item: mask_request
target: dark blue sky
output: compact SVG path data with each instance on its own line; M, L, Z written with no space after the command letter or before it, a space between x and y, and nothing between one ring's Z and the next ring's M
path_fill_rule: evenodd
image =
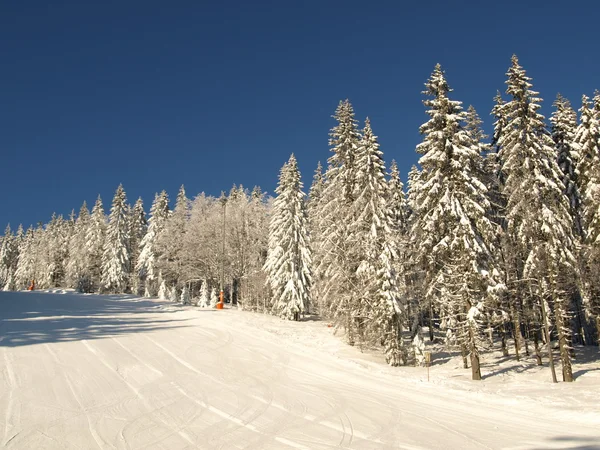
M487 132L491 130L490 112L496 90L504 90L505 73L515 52L545 100L543 111L547 116L557 91L579 106L581 95L600 87L597 20L600 9L598 1L432 1L428 2L374 1L219 1L55 1L0 1L0 226L47 222L53 211L66 215L85 200L92 205L99 192L108 210L116 186L122 182L131 202L141 195L148 210L155 192L166 188L172 199L183 182L190 198L202 191L215 195L236 183L273 192L280 167L294 151L307 185L318 162L328 159L328 131L333 125L331 117L340 99L350 98L361 122L369 115L387 160L397 159L404 177L417 158L414 149L419 140L418 127L426 120L420 92L437 61L442 64L456 99L475 106L484 120Z

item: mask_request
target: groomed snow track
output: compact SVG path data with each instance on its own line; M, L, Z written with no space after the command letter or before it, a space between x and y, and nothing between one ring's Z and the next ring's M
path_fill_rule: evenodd
M294 341L293 334L277 335L262 329L261 323L274 319L232 310L221 311L182 307L158 301L122 296L102 296L39 292L1 293L0 298L0 448L15 449L317 449L497 449L600 448L600 422L594 423L595 416L574 414L517 400L509 402L488 401L485 396L461 394L434 384L418 383L332 357L307 343Z

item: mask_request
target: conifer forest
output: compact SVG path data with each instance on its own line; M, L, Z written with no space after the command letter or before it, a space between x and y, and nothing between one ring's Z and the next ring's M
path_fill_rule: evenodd
M331 324L349 345L382 352L391 366L424 364L426 342L442 343L448 351L458 352L474 380L482 379L480 356L493 350L518 360L526 356L551 367L555 379L572 382L579 347L600 345L600 91L572 102L557 94L549 119L540 114L542 98L514 55L492 111L493 135L485 136L480 116L472 106L465 107L453 91L439 63L423 86L424 121L419 130L422 138L415 150L420 158L404 180L394 160L386 161L377 136L377 122L358 120L350 100L342 100L334 113L327 154L316 167L310 188L304 188L297 162L303 155L293 153L280 170L278 185L272 197L256 186L251 190L239 185L217 198L202 193L190 199L182 185L173 203L166 192L157 193L147 214L141 197L133 205L120 184L109 207L99 196L94 205L84 204L68 216L54 215L46 222L28 228L8 226L0 240L0 289L24 290L34 281L36 288L68 287L84 293L132 294L169 300L202 308L215 307L222 288L227 302L240 308L300 321L313 316Z

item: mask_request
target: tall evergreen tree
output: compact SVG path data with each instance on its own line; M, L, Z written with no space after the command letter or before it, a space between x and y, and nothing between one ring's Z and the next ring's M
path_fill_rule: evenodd
M128 282L131 268L130 263L129 232L126 195L122 185L119 185L114 196L107 226L102 261L102 286L103 290L113 293L123 293L129 290Z
M507 74L507 94L512 98L502 106L502 114L506 119L506 125L502 130L498 139L502 189L506 202L505 227L506 235L505 252L512 255L516 270L509 281L519 286L523 304L513 306L514 311L523 310L530 327L535 324L535 315L540 314L544 323L546 339L550 339L547 304L553 308L559 341L564 381L572 381L571 362L569 349L570 335L568 306L570 298L564 279L572 278L575 270L573 252L574 244L568 200L563 191L562 175L558 165L553 141L545 127L544 118L539 112L541 99L536 92L531 90L531 80L519 64L517 56L512 56L512 64ZM548 342L548 349L551 367L554 375L551 347ZM516 303L520 299L513 294L511 302Z
M565 195L568 197L575 230L580 237L583 233L580 216L580 197L578 187L576 164L579 158L575 143L575 135L577 128L577 115L571 106L570 102L565 98L558 94L554 104L555 110L552 114L550 120L552 127L552 137L558 157L558 164L561 169Z
M407 362L402 337L402 328L404 307L401 303L395 268L399 245L398 224L395 220L397 211L391 207L383 157L377 138L373 133L369 119L367 119L356 155L356 166L355 197L352 207L352 221L349 227L349 233L359 252L359 264L356 270L356 300L353 304L352 316L358 320L360 340L368 342L382 342L385 349L386 361L394 367Z
M167 220L169 216L169 201L167 192L163 191L159 194L156 194L151 208L148 229L140 244L141 251L135 268L142 283L145 288L145 295L148 296L156 295L159 288L159 277L160 273L157 265L157 261L160 257L157 247L157 241L164 229Z
M353 108L349 101L345 100L340 103L334 116L337 124L331 131L330 143L332 154L328 161L324 187L316 212L320 216L319 238L315 252L315 258L319 265L315 267L316 290L319 294L320 311L327 317L331 316L335 319L336 327L344 326L348 340L352 345L356 339L356 324L352 316L352 305L357 300L353 289L358 261L353 254L353 244L348 238L348 227L351 216L351 207L355 193L356 154L360 139Z
M482 173L481 148L476 135L468 133L460 123L466 118L459 101L450 100L448 96L451 90L438 63L427 83L424 93L431 98L424 101L430 119L419 128L424 140L417 147L417 152L422 155L419 162L422 168L419 183L414 194L415 215L412 231L419 245L419 252L415 255L425 269L424 290L425 301L430 305L435 305L442 317L451 343L455 341L470 356L473 380L481 379L478 342L479 334L478 317L485 305L494 267L492 259L494 227L488 217L490 206Z
M596 112L590 103L589 98L584 95L582 99L582 105L580 109L580 122L575 135L575 146L578 152L577 171L578 190L581 197L581 221L583 236L582 263L583 295L583 303L587 317L596 323L596 341L600 346L600 283L597 275L600 268L600 205L598 201L600 197L600 112ZM600 104L597 103L598 111L600 111Z
M101 288L102 262L103 250L105 241L106 229L106 218L101 197L99 195L91 212L89 227L87 229L85 251L86 257L85 269L82 271L89 276L89 283L88 287L90 291L99 291Z
M0 249L0 289L5 290L12 290L14 283L14 273L16 269L17 258L18 256L17 242L16 238L13 234L9 223L6 228L4 235L1 240Z
M274 202L269 229L269 242L267 260L265 264L265 269L273 294L273 308L282 318L290 320L299 320L300 314L308 310L310 304L311 270L311 252L308 238L307 221L308 221L302 183L296 160L292 153L288 162L282 167L276 192L277 196Z
M141 249L140 248L141 243L147 231L148 226L141 196L136 202L129 218L129 233L128 231L129 239L128 247L130 251L131 281L132 292L139 296L144 294L140 291L141 285L136 269Z
M91 292L92 286L90 275L87 271L87 261L86 246L90 222L90 214L85 200L80 209L79 214L75 222L74 229L69 242L69 256L66 268L66 278L68 286L77 289L81 292Z

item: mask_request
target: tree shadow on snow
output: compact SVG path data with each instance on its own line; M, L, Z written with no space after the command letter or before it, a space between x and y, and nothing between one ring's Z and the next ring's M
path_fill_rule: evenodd
M573 436L558 436L547 439L552 443L551 445L539 447L537 446L531 447L531 450L545 450L549 448L558 448L570 450L596 450L600 449L600 438ZM556 446L560 444L560 448Z
M172 303L146 299L133 296L101 295L86 295L71 293L62 295L39 292L0 292L0 346L13 347L45 343L100 339L121 335L184 327L185 318L174 320L160 315L173 312L169 307L176 306Z

